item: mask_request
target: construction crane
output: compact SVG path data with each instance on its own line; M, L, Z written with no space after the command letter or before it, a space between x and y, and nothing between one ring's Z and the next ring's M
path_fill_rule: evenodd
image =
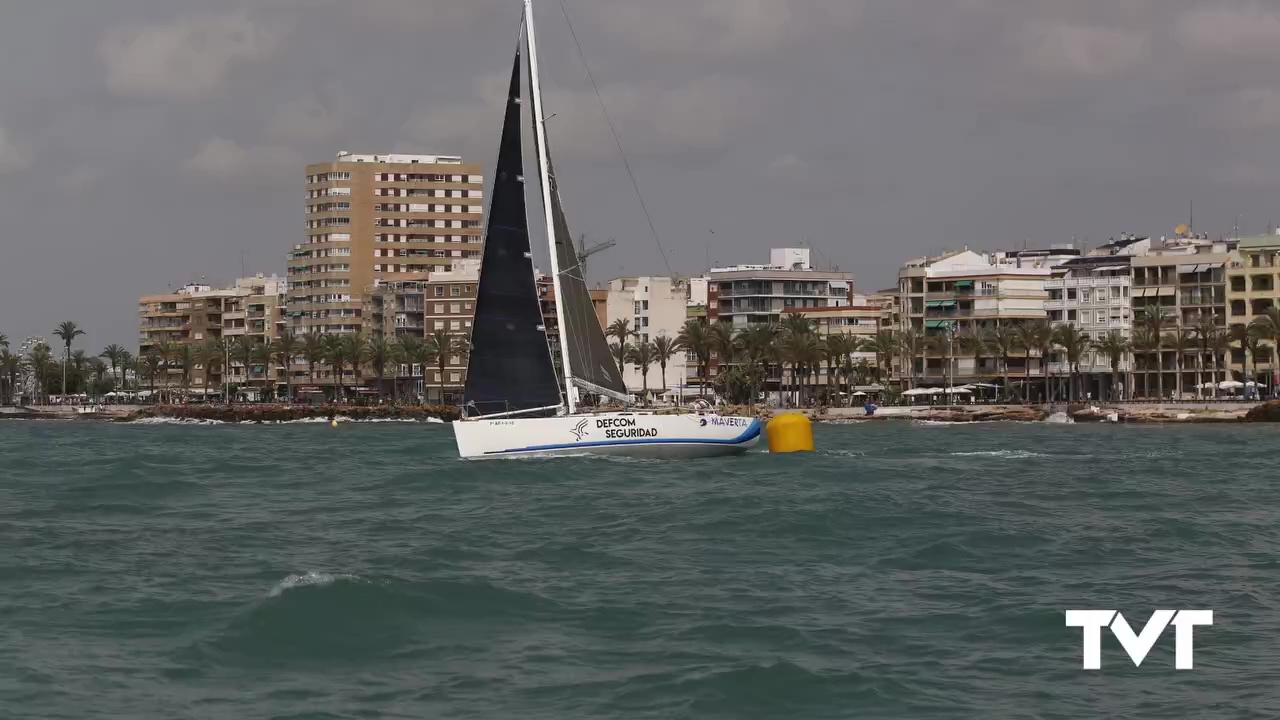
M598 243L588 247L586 243L586 234L580 236L579 246L577 250L577 257L579 266L585 268L585 263L588 257L604 250L614 247L617 243L615 239L611 238L607 242Z

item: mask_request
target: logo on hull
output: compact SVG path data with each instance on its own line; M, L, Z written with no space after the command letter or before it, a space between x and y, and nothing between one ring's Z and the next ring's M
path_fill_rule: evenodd
M581 441L586 433L586 427L588 424L588 419L582 419L571 431L577 441Z

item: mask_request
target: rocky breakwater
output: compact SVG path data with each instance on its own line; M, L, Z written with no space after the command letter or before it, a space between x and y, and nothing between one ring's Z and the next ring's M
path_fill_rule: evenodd
M1245 422L1280 422L1280 400L1271 400L1256 406L1250 410L1245 417Z
M165 419L241 423L267 423L340 418L353 421L426 421L432 419L448 422L459 419L460 414L455 407L426 405L361 406L325 405L278 405L240 404L236 405L170 405L146 407L116 420L123 422L161 418Z
M1133 424L1187 423L1202 424L1237 423L1246 420L1246 410L1230 408L1225 409L1207 408L1196 408L1192 409L1151 405L1132 405L1130 406L1071 406L1068 413L1075 422L1111 422Z

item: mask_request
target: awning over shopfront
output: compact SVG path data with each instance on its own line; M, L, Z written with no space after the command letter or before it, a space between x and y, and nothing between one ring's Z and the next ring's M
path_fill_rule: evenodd
M955 288L971 288L975 285L973 280L960 280L955 283Z
M926 307L944 308L949 307L953 307L957 304L955 300L931 300L926 302Z

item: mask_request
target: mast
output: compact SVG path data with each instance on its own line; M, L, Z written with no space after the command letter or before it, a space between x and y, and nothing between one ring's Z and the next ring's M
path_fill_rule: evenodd
M531 0L524 0L525 28L529 56L530 86L534 131L545 224L549 251L562 363L565 400L569 414L576 412L576 406L567 338L567 329L555 235L545 127L545 118L543 113L533 16Z

